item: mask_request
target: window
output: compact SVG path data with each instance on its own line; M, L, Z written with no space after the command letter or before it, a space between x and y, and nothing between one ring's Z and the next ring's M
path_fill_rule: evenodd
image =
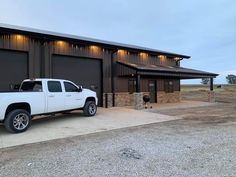
M27 82L23 82L22 87L21 85L20 91L27 92L42 92L42 82L40 81L25 81Z
M73 84L68 82L64 82L65 90L67 92L78 92L78 88L74 85Z
M62 90L61 83L58 81L48 81L48 91L51 92L62 92Z
M165 92L169 93L173 93L174 91L174 87L173 80L166 80L165 83Z
M136 81L133 79L129 79L128 82L128 92L131 94L135 92L136 88L135 89L136 85Z

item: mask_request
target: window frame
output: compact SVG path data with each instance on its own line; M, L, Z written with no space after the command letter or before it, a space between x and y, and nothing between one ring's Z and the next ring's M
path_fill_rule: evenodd
M23 92L43 92L43 85L42 81L26 81L22 83L20 87L20 91ZM40 83L38 85L42 86L41 87L40 91L38 90L39 91L35 90L30 90L26 91L22 90L22 85L23 87L24 83L32 83L30 82L34 83ZM33 85L35 86L37 84Z
M166 93L174 93L174 80L168 79L169 80L165 80L164 85L164 89Z
M62 87L62 83L60 81L47 81L47 86L48 92L53 93L62 93L63 91ZM51 82L52 84L52 82L57 83L61 84L60 85L60 87L61 91L50 91L49 87L49 83Z
M79 92L79 88L74 84L70 82L66 81L64 81L63 84L65 92L73 93L78 92ZM67 91L66 88L66 84L69 84L75 87L76 89L76 91Z

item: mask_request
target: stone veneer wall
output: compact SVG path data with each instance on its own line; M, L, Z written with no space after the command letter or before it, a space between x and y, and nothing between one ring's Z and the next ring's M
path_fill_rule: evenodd
M106 107L106 94L107 94L107 106L108 108L113 106L112 101L113 103L112 94L113 93L105 93L103 95L103 107Z
M134 105L134 95L127 92L119 92L121 93L116 93L115 96L115 106L130 106Z
M181 95L180 91L176 91L172 93L167 93L163 91L159 91L158 93L157 91L157 102L160 103L173 103L180 102L181 100Z
M143 100L143 93L141 92L139 93L135 93L133 94L134 98L134 108L138 110L144 109L142 108L144 107Z
M122 92L118 93L115 93L115 106L121 106L119 107L126 106L134 106L135 109L142 109L144 104L143 101L143 95L149 95L149 92L145 92L135 93L131 94L127 92ZM174 93L168 93L159 91L158 93L157 91L157 102L160 103L173 103L180 102L181 100L181 93L178 91L172 92ZM107 93L107 105L108 107L112 107L112 93ZM103 97L103 107L107 106L106 105L106 97L104 92Z

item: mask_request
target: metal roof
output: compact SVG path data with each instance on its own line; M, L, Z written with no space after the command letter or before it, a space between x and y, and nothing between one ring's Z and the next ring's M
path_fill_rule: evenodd
M194 78L194 77L198 78L209 77L214 77L218 76L218 74L207 72L199 70L192 69L181 67L166 66L160 65L155 65L139 64L127 62L119 61L116 62L120 64L131 68L132 68L136 70L142 74L147 75L153 75L157 74L162 73L161 75L172 76L180 76L189 77L187 76Z
M183 58L190 58L190 56L174 53L154 49L150 48L133 45L120 43L116 42L109 41L92 38L85 37L81 36L74 35L48 31L25 27L18 26L0 23L0 30L3 29L17 31L26 33L30 33L44 35L63 38L77 40L82 41L99 44L106 45L115 48L120 49L128 49L154 53L169 55L178 57Z

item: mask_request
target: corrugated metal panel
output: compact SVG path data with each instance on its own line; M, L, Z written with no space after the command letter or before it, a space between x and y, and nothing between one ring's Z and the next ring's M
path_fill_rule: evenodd
M156 65L171 66L175 67L176 65L176 61L172 58L173 59L167 58L161 59L157 56L145 54L141 54L125 52L117 52L119 53L115 55L116 60L125 63L129 63L141 65Z
M53 78L65 79L70 80L77 84L77 85L81 85L85 88L91 89L95 91L96 91L97 94L99 99L99 104L101 107L102 101L102 73L101 62L100 60L85 58L77 57L73 57L58 55L53 55L52 60Z
M47 36L57 38L62 38L70 40L75 40L93 43L96 44L104 45L115 48L123 48L149 52L175 56L183 58L190 58L190 56L173 53L160 50L153 49L139 46L114 42L102 40L85 37L73 35L65 34L54 32L29 28L18 26L11 25L0 23L0 29L5 30L19 31L25 33L34 34L40 36Z

